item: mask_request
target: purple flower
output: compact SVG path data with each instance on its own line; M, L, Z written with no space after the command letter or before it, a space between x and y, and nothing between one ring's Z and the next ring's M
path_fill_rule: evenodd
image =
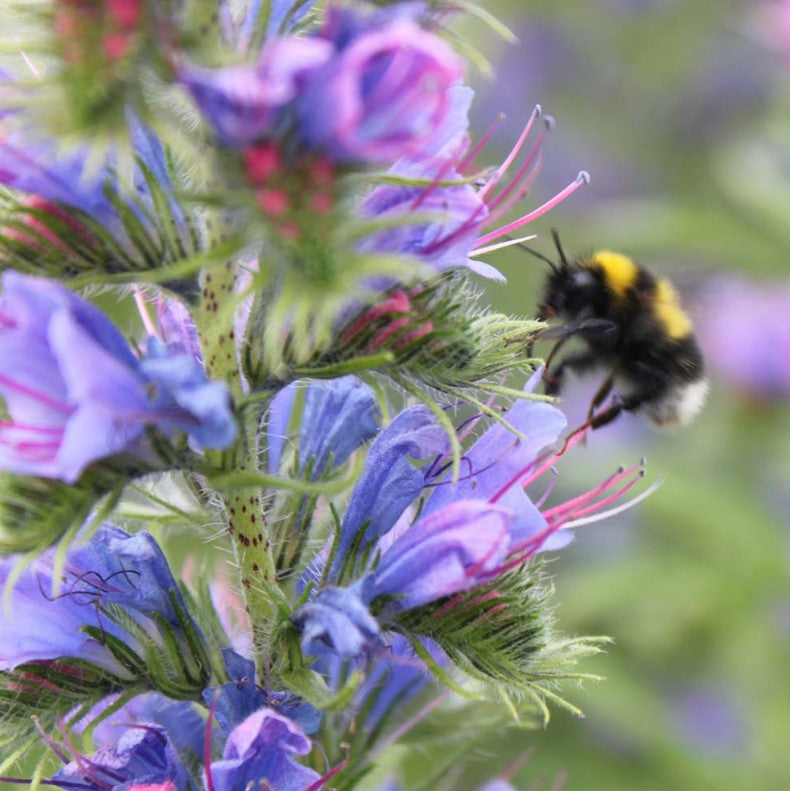
M437 186L433 188L382 185L374 189L360 207L361 217L373 220L405 220L409 214L419 213L435 218L423 224L406 223L386 229L366 238L360 246L361 252L402 254L415 257L438 272L455 267L466 267L483 276L500 280L504 279L497 269L469 257L479 234L479 224L484 222L490 211L478 191L469 184L461 182L462 176L452 166L450 151L444 150L431 157L417 161L403 158L389 170L392 175L410 179L458 181L457 185Z
M203 693L203 699L207 706L214 706L214 714L218 723L224 732L228 734L251 714L264 707L271 706L298 725L307 735L316 732L321 725L322 712L310 705L294 694L286 691L274 692L266 689L256 684L254 663L230 649L222 649L223 656L230 681L220 686L207 688Z
M340 531L339 544L330 578L334 580L353 545L361 553L369 544L389 531L404 511L419 495L425 484L425 474L408 459L424 459L447 452L449 442L444 429L438 425L429 410L421 405L404 410L376 437L368 452L363 470L352 492Z
M334 380L310 382L306 388L304 409L301 417L298 450L298 472L302 477L310 465L310 480L318 480L329 470L343 464L362 443L376 434L378 427L378 411L373 390L354 376L345 376ZM283 447L296 393L303 384L293 383L279 392L272 403L267 424L269 463L270 470L275 473L280 467Z
M264 708L252 714L231 732L224 749L222 759L211 763L210 771L215 791L237 791L254 785L273 788L279 791L304 791L321 779L320 775L297 762L293 756L308 754L312 748L311 742L294 722L270 709Z
M325 646L343 659L351 659L365 655L380 643L380 626L367 607L370 597L366 589L366 580L350 587L329 587L322 590L307 603L300 607L292 617L292 621L301 633L302 650L304 654L318 655Z
M403 16L397 16L385 25L360 31L357 35L349 35L349 25L338 24L338 18L331 10L321 36L332 39L339 51L311 80L300 100L301 133L312 147L325 149L333 158L343 161L372 161L385 162L417 153L442 131L451 112L449 90L462 76L462 61L446 43ZM376 22L382 18L374 14Z
M2 277L4 292L0 300L0 390L11 419L0 423L0 469L75 482L89 465L101 458L128 451L140 451L145 426L156 426L166 433L185 432L195 447L228 447L236 430L227 392L222 384L209 382L196 362L189 356L174 354L157 342L150 343L147 357L139 362L118 330L103 313L57 283L8 271Z
M152 726L139 725L128 729L113 747L100 748L88 762L84 759L71 761L54 775L53 780L64 788L74 788L86 791L105 791L110 788L116 791L133 791L135 787L162 784L168 789L172 788L176 791L185 791L189 786L188 775L169 743L162 729Z
M115 605L121 608L150 635L151 640L157 640L154 624L161 619L176 630L186 610L185 603L164 557L152 536L144 532L131 536L113 525L101 526L88 542L74 547L66 556L60 594L52 598L54 549L48 550L27 565L11 587L8 614L3 617L1 670L12 670L20 664L65 658L80 658L123 675L127 672L120 668L106 645L85 633L83 627L94 627L123 641L144 655L146 648L101 611L104 606ZM0 584L4 589L18 559L12 556L0 558ZM174 599L180 609L180 613L174 609Z
M446 480L435 486L422 513L428 515L457 501L472 498L488 500L492 498L523 469L525 477L541 451L556 441L567 424L561 410L547 403L518 398L503 418L527 438L519 438L501 424L494 422L464 455L468 470L456 484ZM514 544L519 544L546 530L547 522L520 485L509 486L497 501L499 505L510 508L514 515L510 531ZM570 533L552 534L542 549L558 549L570 541ZM532 392L540 381L540 371L525 385L525 392Z
M398 609L410 609L474 586L489 576L501 566L511 547L510 529L515 514L509 509L490 504L483 500L463 500L446 506L413 524L385 553L373 576L374 594L395 597L394 605Z
M373 190L360 206L362 219L396 221L403 218L404 225L371 234L361 245L362 252L411 255L439 272L454 267L466 267L486 277L503 280L503 276L493 267L476 259L499 248L522 241L518 239L489 244L520 229L549 211L589 181L589 175L583 171L559 193L535 209L504 225L498 224L526 194L537 176L542 158L542 148L548 123L539 134L516 171L500 190L496 189L521 152L541 111L536 106L510 153L484 184L478 188L464 182L463 176L493 132L493 126L470 151L463 119L465 115L463 96L455 100L457 107L450 115L454 120L446 125L440 137L447 142L439 149L427 145L420 157L403 157L391 167L389 173L396 177L426 182L428 186L382 185ZM416 213L427 214L429 219L421 226L407 220Z
M790 285L787 281L762 285L742 278L732 277L717 279L704 290L696 317L697 331L706 360L711 370L747 396L769 399L786 397L790 391L790 320L787 315L790 304Z
M37 196L49 201L77 208L111 228L118 227L118 215L105 193L106 185L113 182L114 154L104 167L92 170L88 167L89 151L84 146L63 154L51 140L45 139L20 121L16 111L11 111L5 120L0 113L0 183L15 190ZM136 119L131 118L129 122L130 135L134 155L142 161L160 186L170 198L171 208L178 224L183 223L183 215L174 198L164 150L159 139ZM134 170L134 188L136 195L145 202L150 202L149 188L139 167ZM140 221L147 222L139 212Z
M239 146L251 143L270 133L284 108L293 100L302 89L306 76L331 58L333 48L329 42L315 38L279 37L269 41L264 45L258 63L252 66L235 66L218 69L210 69L187 64L180 71L179 78L191 93L201 111L224 144L232 146Z

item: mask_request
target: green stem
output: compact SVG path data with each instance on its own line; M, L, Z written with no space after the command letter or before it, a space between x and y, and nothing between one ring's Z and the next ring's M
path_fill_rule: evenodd
M223 493L222 497L226 515L226 527L233 549L245 604L251 627L257 678L262 679L267 676L272 654L271 631L277 608L267 589L276 584L275 565L261 500L260 486L252 485ZM244 398L234 335L232 312L222 310L222 306L235 299L235 269L230 261L204 270L201 274L201 301L195 316L208 377L227 382L236 403ZM238 441L229 449L222 452L212 452L208 460L227 472L258 472L258 411L240 420Z

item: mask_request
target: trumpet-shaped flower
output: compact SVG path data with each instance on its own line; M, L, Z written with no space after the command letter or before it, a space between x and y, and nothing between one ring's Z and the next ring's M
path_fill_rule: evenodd
M417 155L424 146L431 145L435 136L443 130L451 111L450 89L462 76L462 62L447 44L402 15L376 27L363 25L356 35L350 34L354 27L339 19L342 13L330 14L320 35L332 41L337 48L337 55L321 69L307 86L299 108L301 133L312 147L321 148L339 161L367 161L388 162L403 156Z
M10 589L8 614L3 617L3 637L0 670L12 670L21 664L66 658L78 658L108 669L118 670L116 662L106 645L85 632L84 627L94 627L139 649L136 640L101 611L109 605L121 607L148 632L158 618L177 629L186 607L176 582L160 549L150 534L142 532L132 536L113 525L101 526L88 542L75 547L67 554L64 566L61 592L52 597L55 550L49 549L25 567ZM0 584L4 588L18 558L8 556L0 559ZM174 601L179 605L181 615L174 609Z
M10 419L0 423L0 468L16 473L76 481L88 466L99 459L124 452L141 452L144 427L153 425L167 434L183 431L196 447L227 447L235 435L235 426L225 385L209 382L193 357L174 353L153 341L144 360L138 360L116 327L99 310L55 282L6 271L2 276L4 290L0 303L0 388Z

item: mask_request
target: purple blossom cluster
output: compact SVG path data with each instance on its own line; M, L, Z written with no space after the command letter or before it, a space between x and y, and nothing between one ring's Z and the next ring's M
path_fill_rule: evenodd
M536 107L509 154L495 170L474 170L493 128L473 146L467 129L472 90L462 84L464 64L423 2L330 6L314 25L312 3L252 2L240 21L221 6L221 44L227 49L218 61L190 40L190 12L200 17L201 3L164 22L168 6L138 1L56 2L52 34L60 43L67 73L94 61L68 38L93 19L103 47L97 56L118 68L159 45L158 77L193 100L204 122L199 145L220 165L209 183L223 182L247 196L271 223L253 223L221 189L196 212L186 209L165 141L167 125L144 117L138 96L122 108L131 148L130 179L123 188L118 173L124 161L120 148L96 158L93 140L67 150L33 132L25 106L0 107L0 182L30 211L0 218L0 472L18 480L54 479L92 494L91 472L112 469L114 490L101 489L64 541L34 558L0 557L0 583L10 604L0 639L0 699L27 725L34 705L49 716L38 719L38 735L60 766L36 781L60 788L102 791L235 791L249 787L302 791L322 788L346 769L351 783L367 750L456 659L445 643L403 624L429 610L431 624L447 622L470 602L485 606L475 620L495 630L521 606L507 590L514 578L529 576L539 564L535 557L571 541L573 527L606 517L642 475L640 464L612 475L587 492L548 506L555 480L545 474L585 435L575 432L557 451L567 421L556 407L535 396L540 371L518 392L497 384L488 392L516 395L509 407L493 398L481 405L470 388L467 403L476 411L462 420L462 405L427 387L421 403L390 411L386 390L372 380L337 374L349 360L342 355L366 326L383 323L364 351L409 350L429 335L438 351L454 349L440 316L415 314L414 303L445 270L466 269L500 279L498 270L478 258L519 240L510 237L573 193L588 177L582 172L561 193L530 212L508 219L538 175L547 125ZM161 523L224 524L237 578L229 590L196 582L190 591L155 539L139 510L112 514L118 503L146 497L168 516ZM20 249L26 263L90 252L99 235L111 266L91 283L132 283L147 338L135 344L102 311L59 281L13 271ZM319 374L273 366L257 379L243 363L257 343L290 349L298 332L320 344L336 343ZM312 318L292 270L314 274L310 287L344 315L330 315L328 332ZM174 471L167 484L186 496L195 514L136 480L146 474ZM405 257L422 264L415 282L396 282L380 262ZM237 228L246 246L236 261L211 246ZM355 274L343 280L342 302L331 303L331 276L338 262ZM368 189L351 189L343 179L367 174L372 165L387 170ZM152 321L141 282L159 291ZM234 601L242 612L237 619L215 610ZM421 715L401 722L391 739L412 729ZM489 384L506 366L492 366L479 376ZM414 378L397 380L420 397ZM518 647L532 636L519 633L510 641Z

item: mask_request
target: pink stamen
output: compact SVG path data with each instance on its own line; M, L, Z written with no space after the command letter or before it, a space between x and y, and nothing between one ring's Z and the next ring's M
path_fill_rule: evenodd
M505 119L505 115L501 112L486 132L458 164L457 169L462 172L468 165L472 163L477 156L488 143L496 130Z
M658 480L647 489L636 496L618 506L607 511L603 511L593 516L578 519L574 518L564 523L563 528L568 529L598 522L627 511L652 495L661 486L662 481Z
M548 469L553 466L555 462L586 435L587 431L581 431L576 435L571 436L560 451L549 451L531 462L519 471L498 491L489 499L490 503L495 504L513 486L519 483L524 489ZM524 476L529 476L524 481Z
M621 469L611 475L603 481L597 486L587 492L561 504L553 507L543 512L544 518L548 519L556 517L563 513L585 505L596 497L601 495L612 486L633 474L634 472L642 467L641 463L633 465L627 469Z
M547 132L550 127L545 126L531 148L524 161L519 168L514 176L502 192L489 202L489 207L492 209L499 207L516 188L520 185L527 174L533 169L533 165L537 165L534 170L536 174L539 161L539 154L545 140Z
M417 195L411 206L412 211L416 210L436 189L438 185L453 167L458 156L462 155L464 148L468 145L465 138L459 145L457 149L443 162L436 175L428 186ZM460 168L455 169L460 170Z
M451 598L431 616L431 620L439 620L448 614L458 606L464 600L463 592ZM481 604L491 600L499 600L500 594L496 591L491 591L476 597L470 602L470 606Z
M592 505L572 513L574 518L580 518L585 516L607 506L608 505L618 499L628 491L644 477L644 471L640 471L639 475L635 476L622 487L602 500Z
M216 791L211 770L211 757L212 727L219 693L217 692L213 697L210 705L204 735L203 753L204 771L206 782L206 791Z
M14 430L48 433L61 433L64 429L61 427L53 427L27 424L4 420L0 420L0 429L5 431Z
M7 377L0 373L0 385L4 385L37 401L69 415L74 411L72 407L47 395Z
M570 196L583 185L589 184L589 174L583 170L573 181L556 195L536 209L519 219L479 238L478 243L483 245L520 228L545 214Z
M0 437L0 445L13 448L15 451L26 454L44 451L50 451L55 450L60 446L60 442L52 442L19 441L15 442L6 440L4 437Z
M348 759L344 759L326 774L314 783L307 787L306 791L318 791L322 786L343 769L345 768L348 763Z
M540 105L536 105L515 144L506 158L489 181L480 191L479 195L482 199L496 185L515 159L525 142L530 132L535 120L541 115L542 109Z

